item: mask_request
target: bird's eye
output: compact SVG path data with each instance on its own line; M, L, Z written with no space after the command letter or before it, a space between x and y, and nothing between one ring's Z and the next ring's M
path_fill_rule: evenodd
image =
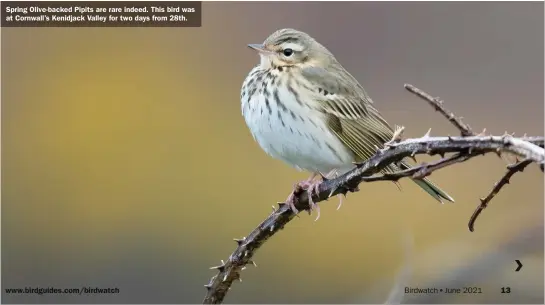
M292 55L293 54L293 50L289 48L287 48L283 50L283 52L284 56L288 57Z

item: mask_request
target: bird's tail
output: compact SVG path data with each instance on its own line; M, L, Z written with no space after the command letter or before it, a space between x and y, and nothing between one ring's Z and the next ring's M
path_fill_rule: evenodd
M452 198L452 197L438 187L429 180L426 178L422 179L412 179L412 182L413 181L425 191L441 203L443 203L443 199L452 202L456 201ZM408 167L410 166L403 162L401 162L397 165L403 170L410 168Z

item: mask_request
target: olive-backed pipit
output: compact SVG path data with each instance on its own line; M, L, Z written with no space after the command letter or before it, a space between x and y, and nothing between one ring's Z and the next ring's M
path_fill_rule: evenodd
M373 106L373 102L355 78L345 70L327 49L307 34L293 29L282 29L273 33L261 44L250 44L249 47L257 51L260 57L260 63L253 68L243 83L241 92L242 114L253 136L263 150L273 157L284 161L297 169L314 173L308 180L300 182L299 186L312 192L320 182L313 181L318 174L329 179L332 173L341 174L353 168L355 163L366 160L375 154L378 148L383 148L385 143L392 139L394 131ZM454 201L449 195L426 179L412 180L441 203L442 199ZM393 172L409 167L405 162L384 168L383 172ZM296 214L293 194L286 200ZM311 209L318 207L310 201Z

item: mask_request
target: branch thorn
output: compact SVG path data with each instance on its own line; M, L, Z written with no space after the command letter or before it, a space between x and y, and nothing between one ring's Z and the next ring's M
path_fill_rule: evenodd
M425 139L430 137L431 131L431 127L422 138Z
M387 148L391 147L393 144L398 142L401 141L403 132L404 132L405 128L404 126L400 126L396 125L392 137L388 142L384 143L384 147Z
M225 269L225 264L224 260L221 260L221 265L210 267L211 271L212 269L216 269L220 271L221 272L223 272Z
M243 244L245 240L245 237L244 237L240 239L235 238L233 239L239 246Z

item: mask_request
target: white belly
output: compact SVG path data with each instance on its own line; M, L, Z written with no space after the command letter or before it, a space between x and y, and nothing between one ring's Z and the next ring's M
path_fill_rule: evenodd
M254 138L259 144L263 150L273 157L284 161L295 168L312 172L320 172L325 174L334 169L343 171L352 167L353 154L349 152L336 136L329 131L325 124L321 113L300 104L286 86L281 86L276 96L272 90L267 94L264 88L270 88L270 80L265 79L265 87L261 82L246 90L255 89L255 93L250 99L248 95L242 94L242 111L246 122Z

